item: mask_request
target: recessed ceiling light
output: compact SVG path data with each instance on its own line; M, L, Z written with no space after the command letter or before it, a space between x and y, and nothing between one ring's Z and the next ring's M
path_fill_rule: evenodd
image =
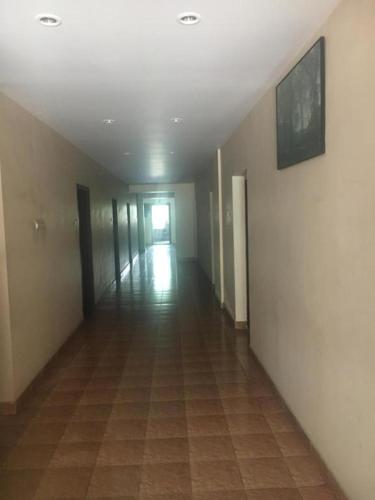
M125 151L124 156L129 156L132 154L130 152L126 152Z
M106 125L110 125L114 123L116 121L113 119L103 119L103 123Z
M57 27L61 25L62 24L62 20L59 16L52 14L40 14L36 16L36 20L40 22L43 26L50 27Z
M171 150L170 155L174 155L174 151L172 151Z
M177 124L179 124L183 122L183 118L181 117L173 117L170 119L172 123Z
M180 14L179 14L177 19L181 24L186 25L194 25L200 22L201 17L200 14L193 12L184 12Z

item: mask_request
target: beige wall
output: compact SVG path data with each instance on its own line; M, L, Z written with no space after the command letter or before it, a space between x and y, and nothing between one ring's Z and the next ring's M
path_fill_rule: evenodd
M351 500L369 500L374 498L375 484L374 468L375 454L374 414L375 410L375 179L375 135L374 131L375 97L375 2L371 0L344 0L323 27L301 52L299 56L321 35L325 35L327 43L327 154L280 172L276 169L275 90L274 85L256 105L247 118L222 149L224 210L231 205L231 176L247 171L250 231L251 345L308 435ZM229 223L225 228L224 251L226 274L226 293L232 293L231 268L232 230ZM285 75L295 61L291 61L284 69L278 79Z
M96 300L100 297L105 288L114 278L113 230L112 225L112 198L117 198L119 206L119 219L122 268L128 261L127 236L126 201L135 203L134 196L128 194L126 186L48 127L3 95L0 95L0 154L5 224L7 263L9 286L11 335L14 370L13 386L10 391L1 388L0 400L16 399L82 320L80 261L77 220L76 183L82 184L90 188L95 286ZM36 233L33 223L34 219L44 219L45 228ZM1 337L3 342L5 332L2 328ZM134 236L134 246L138 242Z

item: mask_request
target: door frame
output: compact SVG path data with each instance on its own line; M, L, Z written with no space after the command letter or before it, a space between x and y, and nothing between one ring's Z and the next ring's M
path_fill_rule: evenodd
M113 231L114 253L115 278L117 282L121 281L121 272L120 257L119 238L118 215L118 206L117 199L112 199L112 215Z
M165 243L171 245L172 243L172 237L171 218L171 203L169 202L167 203L152 203L150 204L151 208L151 227L152 241L152 245L154 245L155 244L152 220L152 207L155 206L168 206L168 211L169 223L168 225L169 229L168 234L169 232L169 240Z

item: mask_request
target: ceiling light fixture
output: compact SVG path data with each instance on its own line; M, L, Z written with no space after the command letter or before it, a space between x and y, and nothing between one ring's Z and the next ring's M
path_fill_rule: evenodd
M116 121L113 119L104 119L102 120L105 125L110 125L114 123Z
M193 12L184 12L180 14L179 14L177 19L181 24L186 25L194 25L200 22L201 17L200 14Z
M177 124L179 124L183 122L184 121L182 117L173 117L170 119L172 123Z
M124 156L129 156L132 154L130 152L126 152L125 151Z
M36 20L40 22L43 26L48 27L57 27L61 25L62 24L62 20L59 16L52 14L40 14L36 16Z
M174 155L174 151L172 151L171 150L170 155Z

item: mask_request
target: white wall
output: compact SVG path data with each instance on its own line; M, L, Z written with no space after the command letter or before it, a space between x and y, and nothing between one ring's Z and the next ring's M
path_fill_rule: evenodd
M375 398L375 228L375 174L374 161L375 67L373 63L375 51L375 2L371 0L343 0L328 21L300 52L294 60L287 63L277 79L222 148L223 217L232 205L232 177L247 171L250 250L250 270L251 345L301 425L350 499L355 500L373 500L375 490L375 439L374 428ZM327 154L282 171L276 169L276 132L275 85L320 35L326 36L327 54ZM232 266L233 229L229 220L224 223L225 290L227 294L233 293Z
M176 248L177 258L182 259L195 259L197 256L196 231L196 214L195 185L192 183L183 183L179 184L153 184L131 185L129 187L130 192L135 193L175 193L176 228Z
M8 287L4 278L4 269L0 271L1 308L7 303L6 293L9 289L9 308L11 340L13 381L1 388L0 401L14 401L23 391L74 330L82 320L81 276L78 227L75 222L78 218L76 184L82 184L90 189L95 294L98 301L106 286L115 278L112 213L112 199L117 198L119 210L120 252L122 268L128 259L126 205L127 201L135 207L135 196L129 195L127 186L110 174L50 128L5 96L0 93L0 158L3 193L4 221ZM1 343L9 351L6 329L2 318ZM33 220L42 218L45 226L38 232L34 231ZM3 264L5 258L4 245L0 246L0 257ZM0 355L0 366L6 357L2 349ZM134 252L138 241L134 236ZM0 242L2 229L0 225Z

